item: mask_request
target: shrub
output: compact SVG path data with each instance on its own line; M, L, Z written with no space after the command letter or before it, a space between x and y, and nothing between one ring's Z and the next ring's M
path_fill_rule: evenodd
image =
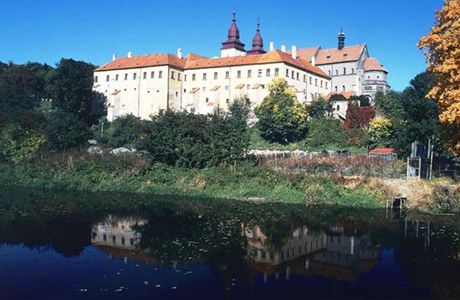
M16 124L11 124L2 129L0 136L0 156L5 160L9 160L15 163L19 163L27 161L35 157L39 150L46 142L46 137L41 133L31 130L26 130L18 125Z
M394 145L394 134L393 125L390 119L379 117L371 121L369 125L369 147L388 147Z
M255 110L258 121L257 125L261 132L262 137L267 140L273 142L277 142L284 144L299 140L305 137L307 130L307 113L305 107L296 99L295 92L290 89L285 79L275 79L269 87L270 93Z
M333 144L336 145L340 145L344 143L346 136L346 132L341 127L341 123L339 120L331 118L323 118L319 119L315 118L310 120L309 125L309 130L307 139L306 144L313 146L329 145Z
M147 135L148 127L148 121L141 120L140 118L130 114L128 115L117 118L111 123L106 131L107 143L109 147L113 147L115 148L119 147L142 148L143 146L144 140L148 134Z

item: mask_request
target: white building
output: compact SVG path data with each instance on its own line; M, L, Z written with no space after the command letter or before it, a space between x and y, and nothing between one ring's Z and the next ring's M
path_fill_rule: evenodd
M217 108L225 110L229 102L238 97L245 95L249 97L252 109L257 105L269 94L268 85L276 77L283 77L295 91L299 100L304 103L311 102L315 96L321 95L326 96L331 93L331 77L325 72L298 55L296 47L292 47L291 53L287 53L286 47L276 51L271 42L269 52L264 51L259 24L252 42L252 48L246 52L245 45L239 40L240 36L234 13L232 23L228 31L227 40L222 43L220 58L209 58L193 54L183 57L181 48L176 55L168 54L159 54L134 56L130 53L124 58L114 58L111 62L96 69L94 75L94 90L102 93L108 98L108 120L112 121L119 116L130 114L146 119L167 109L186 110L206 114Z

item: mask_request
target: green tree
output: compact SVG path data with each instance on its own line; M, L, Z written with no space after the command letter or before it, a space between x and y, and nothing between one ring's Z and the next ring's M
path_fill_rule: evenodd
M267 140L273 142L278 142L282 144L286 144L304 138L307 132L307 112L304 106L296 99L295 92L290 89L286 81L281 78L277 78L269 85L270 93L255 110L256 115L258 119L257 126L259 127L262 137Z
M310 118L325 118L330 110L331 109L329 101L328 101L323 97L322 96L315 98L311 103L311 104L307 106L308 113Z
M369 127L369 145L371 148L386 147L392 147L394 144L394 128L392 123L390 119L382 117L378 117L370 122Z
M108 146L116 148L119 147L128 147L132 148L143 149L145 143L144 139L148 138L148 125L149 127L148 121L143 120L135 116L130 114L116 118L113 122L110 123L109 127L106 131L108 142Z

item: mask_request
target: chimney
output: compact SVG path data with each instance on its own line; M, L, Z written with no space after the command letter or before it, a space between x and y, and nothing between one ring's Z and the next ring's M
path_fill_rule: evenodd
M128 58L132 58L133 56L133 54L130 50L127 54L127 55Z
M115 61L117 58L116 54L113 54L112 57L112 61Z
M292 45L292 49L291 54L293 59L296 59L297 57L297 47L294 45Z
M182 49L180 48L178 48L177 53L177 57L180 59L184 58L183 57Z
M286 46L285 45L281 45L281 50L282 52L286 52Z
M316 65L316 57L313 55L311 58L311 65L314 66Z
M269 51L273 51L274 49L274 43L272 40L269 45Z

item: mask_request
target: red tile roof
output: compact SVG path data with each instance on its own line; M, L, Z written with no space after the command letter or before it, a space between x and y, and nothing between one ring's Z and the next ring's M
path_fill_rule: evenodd
M103 71L114 70L135 68L155 66L169 65L174 66L179 68L183 68L185 64L185 60L183 60L174 55L170 54L154 54L150 55L146 55L134 56L130 58L127 57L119 58L104 65L96 69L96 71Z
M213 58L189 61L186 62L185 67L187 69L198 69L205 68L224 67L245 65L275 63L282 62L295 67L299 68L326 78L330 77L320 69L311 65L307 60L301 58L293 59L291 55L287 53L278 50L274 50L264 54L251 55L245 56L240 56L221 58Z
M395 149L391 148L375 148L377 149L370 150L369 153L378 154L388 154L397 153Z
M364 62L364 70L367 71L382 71L388 73L388 72L378 60L372 57L368 57Z
M333 96L336 95L340 95L344 96L347 100L351 97L355 95L355 92L350 92L344 91L346 92L338 92L330 93L327 97L327 99L329 99Z
M341 49L340 50L336 48L322 49L320 47L304 48L298 50L298 56L309 61L314 54L317 54L315 58L316 62L316 65L320 65L334 63L357 61L361 55L365 48L365 45L356 45L352 46L347 46Z
M243 56L239 56L223 58L208 58L193 54L189 54L183 60L172 54L165 54L143 55L139 56L119 58L111 62L96 69L96 71L102 71L126 69L134 68L169 65L184 69L195 69L237 66L257 64L265 64L282 62L325 78L331 78L318 67L313 66L306 60L301 58L293 59L290 54L276 50L263 54Z

